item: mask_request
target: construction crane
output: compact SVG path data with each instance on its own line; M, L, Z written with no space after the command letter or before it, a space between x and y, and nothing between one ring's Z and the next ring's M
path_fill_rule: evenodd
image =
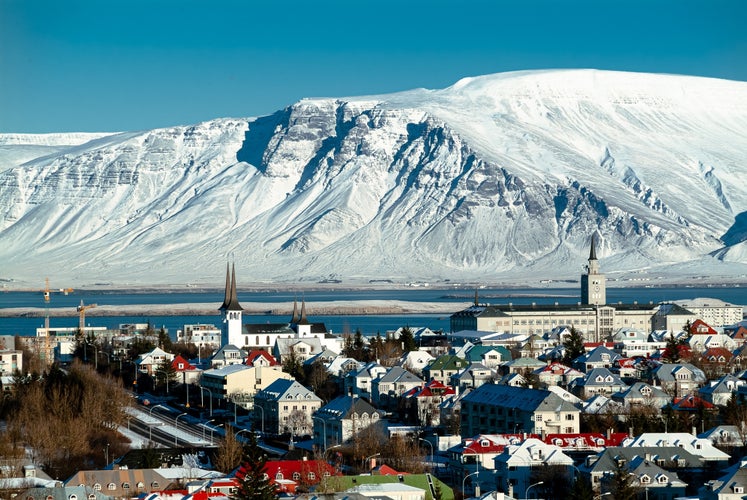
M77 306L77 310L79 313L80 320L79 323L79 328L82 334L84 333L85 321L85 310L97 307L97 304L84 305L83 300L82 299L79 306Z
M66 295L73 292L73 288L62 288L55 290L50 289L49 283L49 279L47 276L45 279L45 288L42 290L44 298L45 304L45 335L49 337L49 306L51 294L53 292L57 292L64 293Z

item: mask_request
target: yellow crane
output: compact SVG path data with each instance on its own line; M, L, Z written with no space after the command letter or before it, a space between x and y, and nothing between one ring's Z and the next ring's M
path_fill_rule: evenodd
M79 313L80 320L79 323L79 328L82 334L84 333L85 321L85 311L89 309L97 307L97 303L85 305L84 304L82 299L79 306L77 306L77 310Z
M72 288L62 288L55 290L50 289L49 280L48 276L45 279L45 287L42 291L44 296L45 306L45 335L49 337L49 306L51 294L53 292L57 292L64 293L65 296L74 291Z

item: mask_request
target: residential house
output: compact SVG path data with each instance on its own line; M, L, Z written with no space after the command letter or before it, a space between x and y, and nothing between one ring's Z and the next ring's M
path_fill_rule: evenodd
M324 460L268 460L265 465L265 471L270 482L275 485L278 496L300 493L300 490L308 491L308 489L316 486L327 478L340 475L339 471ZM241 478L246 474L242 466L236 473L237 478Z
M598 368L612 368L616 360L621 358L622 356L603 345L600 345L573 360L572 365L575 368L580 371L585 372Z
M414 388L421 387L425 382L414 374L398 366L394 366L386 370L384 374L372 381L372 402L378 407L393 410L397 407L403 394Z
M254 398L255 420L261 419L265 432L276 434L289 433L293 436L302 436L311 433L311 416L321 407L322 401L318 396L295 380L277 379L264 389L257 392ZM257 411L261 411L261 416Z
M459 444L448 449L448 465L447 469L452 481L456 484L469 474L480 471L478 475L480 485L485 489L490 490L495 486L495 457L502 453L507 446L520 444L528 436L520 434L481 434L472 438L465 439ZM534 435L530 437L538 437Z
M210 361L211 367L215 369L231 365L240 364L244 363L248 352L232 344L225 344L213 355Z
M273 355L279 362L283 363L289 356L294 355L302 363L316 355L324 351L325 348L318 337L306 337L301 339L295 338L278 338L272 351Z
M217 349L221 346L221 329L211 324L185 324L182 329L177 330L176 339L177 343L193 344L199 348L205 346Z
M729 469L728 472L717 480L708 481L698 492L698 497L703 500L743 500L747 494L747 461L741 460L737 466Z
M532 473L534 469L552 466L566 468L569 483L574 477L574 463L572 458L564 453L562 449L554 445L545 443L539 439L531 438L524 440L521 444L507 446L502 453L496 456L494 460L495 466L495 483L498 490L517 497L523 494L531 484L537 484ZM537 490L539 497L544 497L541 488Z
M609 395L626 390L628 387L618 375L614 374L607 368L594 368L586 373L585 377L576 379L569 384L569 391L583 399L587 399L595 395L600 394L609 396Z
M705 411L715 413L715 405L712 404L693 394L690 394L683 397L675 397L672 402L668 405L670 409L676 412L699 413Z
M182 384L194 384L199 382L203 371L190 363L180 355L176 355L172 361L171 366L176 375L176 379Z
M498 377L497 371L494 370L478 362L472 362L470 365L450 378L449 384L454 387L458 388L462 391L468 388L475 388L487 383L493 383Z
M555 362L538 368L532 372L544 386L555 386L568 387L570 383L579 378L584 377L584 373L560 363Z
M156 347L152 351L145 353L139 355L136 361L137 369L139 373L144 373L153 376L163 363L169 363L174 360L174 355L166 352L163 349Z
M418 350L416 351L411 351L404 353L397 364L406 370L416 374L422 374L422 370L435 359L431 354L425 351Z
M625 468L632 477L632 486L637 487L640 491L644 492L644 496L649 500L672 500L680 497L684 497L687 484L679 478L675 472L666 470L659 466L651 460L646 460L645 457L637 456L625 464ZM613 474L608 474L602 482L601 491L609 491L609 487L613 480Z
M116 497L112 495L108 495L101 491L97 491L92 488L84 486L54 486L50 487L35 487L26 489L21 493L15 496L15 498L26 500L111 500L124 497Z
M330 376L340 381L340 386L344 386L344 379L348 373L359 370L365 366L365 363L355 360L355 359L339 355L327 364L327 370Z
M671 402L672 398L665 392L659 388L650 385L643 382L636 382L631 386L622 391L612 394L611 399L622 404L628 411L635 408L650 410L658 413L666 405Z
M681 397L696 392L702 385L706 383L706 376L702 370L689 363L664 363L653 369L650 375L650 384L661 387L667 393L677 397Z
M528 338L521 346L518 351L521 358L532 358L537 359L548 350L554 347L554 343L545 339L544 337L536 333L534 333L528 337Z
M738 347L736 341L728 335L724 333L717 333L713 334L693 334L688 341L691 348L694 352L703 353L712 348L723 348L729 351L733 351Z
M290 381L295 380L291 375L282 371L280 366L248 366L244 364L232 364L218 368L210 369L203 372L200 382L200 386L208 391L213 398L233 401L243 404L248 404L257 392L268 387L277 380L285 380Z
M158 491L165 489L172 482L153 469L138 469L119 468L111 470L81 470L74 474L64 482L64 486L85 488L116 499L130 499L142 494ZM87 497L80 497L80 500L88 499Z
M610 446L597 454L588 456L583 467L589 474L593 488L598 491L613 473L618 465L630 470L631 463L634 469L643 461L647 461L679 477L692 477L702 473L704 463L702 459L683 448L670 444L663 444L659 446L626 447L622 446ZM668 476L667 480L676 484L674 476ZM670 496L669 499L676 498Z
M0 383L2 386L3 390L8 391L12 388L15 382L14 377L16 372L23 373L23 366L22 351L13 349L6 349L4 350L0 350Z
M698 390L698 395L704 400L714 405L725 406L733 395L737 393L740 387L747 387L747 381L736 377L730 374L726 374L719 379L714 381L710 381Z
M537 369L546 365L546 363L533 357L519 357L501 365L498 372L505 375L510 374L519 374L527 376Z
M512 360L512 356L510 350L503 346L479 345L474 345L466 351L464 356L466 360L472 363L480 363L489 368L496 368L504 363Z
M686 451L700 458L705 463L720 464L724 464L730 459L729 455L718 449L714 446L710 440L701 438L689 433L644 433L638 436L629 438L622 442L622 446L631 448L640 447L644 448L649 447L662 447L673 446Z
M615 333L612 338L614 345L614 351L627 358L638 356L647 357L660 350L666 346L666 342L653 340L648 332L641 330L630 328L622 328Z
M359 433L370 427L382 424L381 415L378 410L365 400L357 396L339 396L313 413L313 436L314 444L324 450L334 445L346 443Z
M539 433L543 432L562 433L579 433L580 410L554 393L544 390L490 384L486 384L475 389L461 399L461 434L471 436L483 433L511 433L520 432Z
M686 329L686 327L696 321L698 317L695 313L679 305L671 303L663 303L658 306L658 310L654 313L651 319L651 330L666 330L672 332L678 332Z
M366 399L372 402L372 382L382 376L387 372L387 368L377 362L369 362L357 370L348 372L345 376L344 383L344 390L345 394L352 394Z
M442 403L456 394L455 390L451 387L443 384L437 380L432 380L421 387L412 388L401 396L405 413L419 425L427 427L439 425L441 420L440 409L441 402Z
M468 366L468 362L466 359L452 355L442 355L435 359L423 369L423 373L426 379L429 380L435 379L446 385L449 381L450 377Z

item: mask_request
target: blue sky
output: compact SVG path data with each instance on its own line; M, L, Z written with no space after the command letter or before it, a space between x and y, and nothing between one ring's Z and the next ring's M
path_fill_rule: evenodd
M443 88L464 77L515 70L547 68L590 68L695 75L747 81L747 1L581 0L372 1L360 0L339 1L163 0L0 0L0 132L122 131L188 124L220 117L245 117L267 115L304 97L336 97L394 92L418 87Z

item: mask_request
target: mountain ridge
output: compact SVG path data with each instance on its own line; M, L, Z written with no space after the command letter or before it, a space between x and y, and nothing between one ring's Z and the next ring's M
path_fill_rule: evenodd
M627 279L657 280L659 272L688 279L744 279L747 268L741 230L732 229L747 208L747 188L738 179L744 178L747 128L747 83L702 78L581 70L557 70L468 77L441 91L421 89L379 96L304 99L266 117L215 119L200 124L104 135L17 164L0 148L0 257L8 264L0 277L14 285L38 282L37 270L77 284L105 281L127 286L160 283L218 283L225 260L234 259L243 282L311 282L330 279L364 283L371 279L512 282L575 278L580 272L591 235L596 233L603 270ZM729 234L727 246L719 239Z

